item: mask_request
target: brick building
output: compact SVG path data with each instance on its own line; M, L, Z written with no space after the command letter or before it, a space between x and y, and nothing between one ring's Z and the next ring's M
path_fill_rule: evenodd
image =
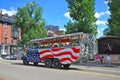
M13 49L12 47L17 45L17 40L19 33L18 35L18 31L16 31L13 29L14 17L15 16L10 16L7 14L2 14L2 11L0 11L0 55L8 55L12 53L13 52L12 48ZM15 33L17 34L14 34Z
M49 25L44 28L47 30L47 36L50 37L54 36L63 35L64 34L64 30L59 30L59 26Z

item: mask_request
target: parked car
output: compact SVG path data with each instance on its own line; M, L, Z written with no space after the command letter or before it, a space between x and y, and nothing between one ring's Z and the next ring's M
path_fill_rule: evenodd
M17 60L17 56L13 55L8 55L4 57L4 59L9 60Z

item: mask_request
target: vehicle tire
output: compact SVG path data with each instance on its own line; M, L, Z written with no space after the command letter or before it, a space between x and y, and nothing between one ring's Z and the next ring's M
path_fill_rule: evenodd
M50 59L45 59L44 62L46 67L50 67L48 68L52 67L52 60Z
M61 64L59 61L60 60L54 60L53 63L53 67L56 68L61 68L62 65Z
M38 65L38 62L33 62L35 66Z
M29 63L27 60L23 60L23 63L24 65L28 65Z
M66 69L70 67L70 64L65 64L62 66Z

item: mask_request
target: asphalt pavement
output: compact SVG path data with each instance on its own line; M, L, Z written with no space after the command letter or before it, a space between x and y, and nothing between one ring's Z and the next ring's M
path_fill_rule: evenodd
M102 72L106 73L111 72L109 73L114 73L120 75L120 64L111 63L111 65L109 66L105 64L107 63L104 63L100 64L102 63L97 63L94 61L89 61L85 63L76 63L71 65L70 68L70 69L74 68L83 70L88 71L101 72L102 74ZM17 63L22 64L22 60L2 60L6 62L7 63L11 63L9 64L13 63ZM39 65L44 65L44 63L39 63Z
M100 64L102 63L97 63L94 61L89 61L85 63L79 63L71 65L71 67L76 67L82 70L84 70L90 72L88 71L92 72L90 71L95 72L104 73L115 74L119 76L120 76L120 64L111 63L111 65L110 66L105 63Z
M92 67L90 63L90 62L78 64L72 64L69 69L65 69L61 68L62 69L46 68L44 65L44 63L39 63L38 66L34 66L33 63L30 63L30 65L23 65L21 60L0 60L0 78L2 78L4 80L42 80L40 79L45 80L67 80L65 79L74 80L81 80L79 79L84 80L120 80L120 70L119 72L120 68L118 67L105 67L97 66L93 63L91 63L95 65L93 66ZM88 65L89 63L90 65Z

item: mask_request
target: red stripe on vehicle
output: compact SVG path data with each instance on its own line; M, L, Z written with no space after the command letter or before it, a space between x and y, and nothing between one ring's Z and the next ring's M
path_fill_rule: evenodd
M58 61L62 62L67 61L74 62L69 58L63 58Z
M47 49L48 50L43 50L38 52L39 54L43 54L47 52L51 52L51 51Z
M40 58L41 60L42 61L47 58L54 58L54 56L50 54L45 56L44 56Z
M80 53L80 49L78 48L74 48L76 47L72 48L72 50L76 53Z
M77 59L78 57L73 55L71 52L65 51L67 52L57 53L59 54L54 54L55 57L57 57L65 55L70 55L72 59Z

